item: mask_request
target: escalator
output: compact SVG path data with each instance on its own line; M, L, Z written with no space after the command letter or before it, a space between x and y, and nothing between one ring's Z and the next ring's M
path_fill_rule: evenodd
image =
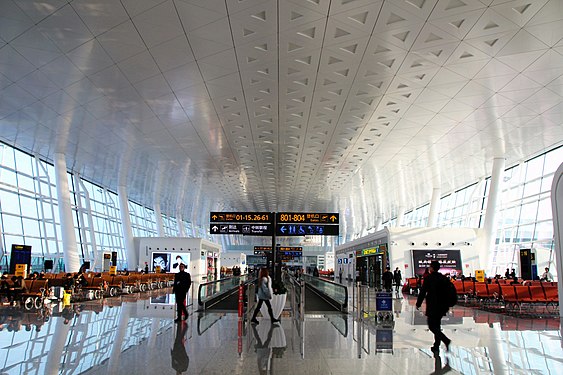
M241 283L244 285L244 296L245 306L248 299L249 288L253 290L255 289L248 286L255 282L256 278L247 275L243 275L226 279L222 279L206 283L200 285L198 291L198 304L200 312L212 310L229 311L238 311L239 287Z
M324 297L312 287L308 283L305 286L305 313L322 312L329 312L331 311L336 312L340 312L339 308L328 302L326 298L322 298Z

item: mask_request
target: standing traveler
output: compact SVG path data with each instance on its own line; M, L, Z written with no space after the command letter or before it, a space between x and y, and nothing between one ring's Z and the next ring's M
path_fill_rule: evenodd
M390 272L390 267L386 267L385 271L382 276L383 284L384 284L384 288L387 292L391 292L392 288L393 279L393 275L391 271Z
M402 277L401 272L397 266L393 276L394 280L397 290L397 292L399 292L401 287L402 281Z
M272 309L270 301L272 298L272 282L270 277L269 277L267 268L262 268L259 275L257 291L258 302L252 317L251 322L255 324L260 324L256 318L259 311L263 303L266 304L271 321L273 323L279 322L279 319L274 318Z
M173 292L175 296L177 307L177 319L173 320L176 322L180 322L182 320L186 320L188 316L188 312L185 305L186 297L191 285L191 275L187 272L185 272L185 264L181 263L179 265L179 272L175 274L174 279ZM182 314L185 316L182 319Z
M441 330L441 319L449 311L448 303L444 297L447 292L447 286L446 282L451 283L445 276L438 272L440 265L438 261L432 261L429 268L429 273L424 282L417 300L416 305L417 311L426 298L426 313L429 330L434 334L434 343L431 349L432 352L439 353L439 346L442 341L445 345L448 352L451 341Z

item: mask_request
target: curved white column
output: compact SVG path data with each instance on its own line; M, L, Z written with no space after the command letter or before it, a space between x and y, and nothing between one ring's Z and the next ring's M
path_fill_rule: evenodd
M495 245L497 208L502 189L503 176L505 167L505 158L494 158L488 199L486 213L483 226L484 236L485 241L483 247L479 251L480 267L485 269L487 271L486 267L489 265L489 255L492 251Z
M154 205L154 210L157 228L157 231L158 237L165 237L164 225L161 211L159 202Z
M178 213L176 216L177 223L178 229L178 236L181 237L186 237L186 233L182 215Z
M555 247L554 251L556 259L558 286L559 300L563 294L563 284L562 280L563 272L563 162L556 171L553 179L551 191L552 213L553 223L554 229ZM563 312L562 305L559 303L560 317L563 317Z
M133 235L128 204L128 199L127 190L125 186L118 186L118 194L120 210L120 215L122 223L123 239L124 241L127 259L127 268L131 270L136 270L138 266L138 260L137 253L134 247Z
M78 254L78 250L74 226L74 222L72 216L72 211L65 156L63 153L54 153L54 161L59 214L60 218L63 247L63 255L66 272L77 272L80 267L80 260Z
M439 188L434 188L432 194L432 196L430 204L427 225L429 227L436 227L437 225L439 211L440 199L441 189Z
M400 227L403 225L405 212L405 208L404 206L400 206L398 209L398 211L396 223L396 227Z

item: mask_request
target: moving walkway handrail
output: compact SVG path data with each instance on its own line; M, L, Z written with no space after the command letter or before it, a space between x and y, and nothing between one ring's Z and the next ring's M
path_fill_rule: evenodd
M283 274L286 281L292 290L290 302L292 310L292 316L296 318L301 321L304 321L305 297L304 282L286 271L284 271Z
M317 292L321 294L328 299L334 302L341 311L346 311L347 307L348 297L348 288L344 285L320 278L311 276L312 275L303 274L302 277L305 282L310 286L314 288Z
M200 284L198 290L198 305L203 307L205 310L205 304L211 300L230 293L242 283L246 285L255 281L257 277L246 275L242 275L213 281Z

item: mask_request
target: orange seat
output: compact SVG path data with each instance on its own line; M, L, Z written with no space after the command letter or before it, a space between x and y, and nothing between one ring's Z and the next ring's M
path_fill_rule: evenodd
M490 298L498 298L501 296L501 292L499 284L489 284L488 287L488 292L490 296Z
M501 295L505 302L518 302L518 299L517 294L513 285L508 285L504 284L506 285L500 285Z
M475 283L475 289L474 291L475 297L482 298L490 298L488 290L488 284L479 282L477 283Z
M530 303L528 302L533 302L528 285L514 285L514 289L516 296L518 302L525 302Z
M547 300L545 296L544 288L539 284L532 284L534 285L529 285L530 296L532 302L546 302Z
M465 293L463 282L461 280L457 280L453 282L453 283L456 289L457 294L460 295L464 295Z
M546 297L547 302L559 302L558 295L558 288L553 286L544 286L545 297Z

